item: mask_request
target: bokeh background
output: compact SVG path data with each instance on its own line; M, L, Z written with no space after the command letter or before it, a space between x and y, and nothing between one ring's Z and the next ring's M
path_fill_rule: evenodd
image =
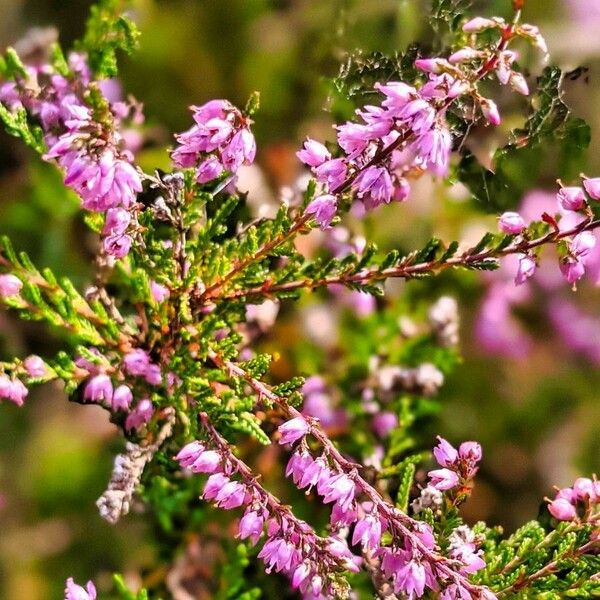
M188 105L223 96L241 106L255 89L262 94L255 127L259 147L258 166L243 179L255 202L267 210L302 173L294 154L305 134L331 140L331 78L353 50L393 52L418 39L427 44L430 31L424 21L427 0L135 0L129 9L143 32L139 52L123 61L121 80L124 91L145 103L145 143L137 158L144 168L168 167L167 147L172 133L189 127ZM553 284L535 285L516 297L503 290L504 303L485 305L491 286L502 286L502 274L487 278L470 274L440 277L433 283L407 283L414 298L450 293L459 298L462 318L461 343L464 364L449 378L441 392L443 409L433 428L454 441L473 438L482 442L486 454L468 517L501 524L509 531L537 514L539 504L553 484L568 485L577 474L597 472L600 461L600 310L600 293L589 280L576 293ZM109 476L112 458L122 445L102 410L68 404L58 385L34 391L23 410L5 402L0 410L0 598L38 600L60 597L64 579L71 575L83 580L93 575L102 587L114 570L124 570L131 578L155 558L148 531L135 515L114 529L100 520L94 505ZM28 153L16 140L2 133L0 137L0 233L8 235L39 264L68 275L82 288L87 283L93 241L81 221L76 199L61 189L58 173ZM565 97L575 113L590 122L593 138L588 152L569 168L574 173L600 174L600 35L600 0L527 0L524 20L538 24L547 39L553 61L567 71L582 65L588 68L582 77L566 83ZM421 180L408 204L383 208L358 227L385 247L412 249L433 234L445 239L473 240L487 228L494 228L493 203L473 202L464 188ZM17 44L32 27L56 28L65 47L82 34L89 3L83 0L0 0L0 47ZM19 322L4 312L0 313L0 352L3 356L37 354L50 357L62 345L41 326ZM525 175L521 187L537 190L528 202L550 202L558 168L552 154ZM272 330L266 345L290 357L289 340L312 336L310 326L294 312L287 312L283 324ZM511 127L520 125L522 105L510 105L501 128L476 138L481 156L505 142ZM509 14L509 0L490 0L477 3L473 14ZM292 358L276 366L278 377L293 374ZM531 61L531 82L542 66ZM513 207L523 200L515 189ZM391 292L401 294L406 286L399 284ZM36 36L54 35L47 29Z

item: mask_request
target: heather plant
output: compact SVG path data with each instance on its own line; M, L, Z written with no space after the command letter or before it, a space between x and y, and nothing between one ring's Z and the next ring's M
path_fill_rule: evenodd
M571 288L597 268L596 231L600 178L584 175L558 185L552 205L535 214L507 210L498 215L497 227L472 245L432 238L422 248L384 252L351 230L351 222L394 203L410 202L413 181L429 176L466 185L474 196L493 197L495 207L509 207L511 167L536 146L554 143L564 154L576 154L590 141L587 125L571 114L562 97L562 72L546 65L534 85L519 64L519 53L533 48L544 65L551 60L539 28L521 21L522 2L514 0L511 18L469 15L465 2L434 1L431 11L435 56L413 46L400 56L351 57L333 84L334 96L354 108L351 118L335 126L335 143L307 138L297 154L307 173L286 196L273 217L253 218L237 174L257 156L252 120L260 118L258 93L242 109L221 98L191 108L190 129L174 135L169 170L146 172L135 162L145 122L140 104L115 94L118 52L134 52L139 34L133 22L119 12L119 3L106 0L93 8L84 38L66 54L56 43L33 61L7 49L1 64L0 115L7 129L60 171L65 187L77 195L87 225L98 237L93 279L84 290L32 260L3 237L0 255L0 301L24 319L43 322L61 335L65 347L54 358L19 357L1 364L0 398L27 409L28 389L55 380L62 381L70 402L103 406L125 441L97 507L107 526L116 526L135 505L154 526L168 576L148 578L144 589L131 591L120 574L115 574L113 592L123 599L172 597L180 583L175 565L186 559L188 533L203 533L215 518L225 524L211 586L214 597L251 599L289 588L304 598L588 598L600 594L600 484L595 478L579 477L571 487L549 491L537 518L505 537L500 527L465 523L460 510L471 494L484 453L476 440L450 444L435 416L440 406L435 397L447 374L460 367L457 302L449 296L433 297L400 322L397 315L410 309L402 295L386 299L387 281L433 278L443 272L504 270L516 289L535 277L538 266L550 262ZM276 352L263 352L260 338L290 304L303 302L309 293L329 295L331 306L350 307L350 323L341 326L345 349L336 356L337 371L326 373L326 359L315 348L307 372L281 381L270 372ZM495 155L492 171L467 148L473 128L496 128L511 94L531 98L522 126ZM257 459L259 445L272 446L279 477L276 494ZM65 599L96 599L96 585L66 580ZM317 239L312 253L301 251L304 239ZM432 441L425 432L433 425L443 434ZM271 588L257 564L279 583Z

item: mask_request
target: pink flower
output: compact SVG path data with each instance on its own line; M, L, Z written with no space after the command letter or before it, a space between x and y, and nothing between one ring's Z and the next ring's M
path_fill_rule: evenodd
M317 167L326 161L331 159L331 154L324 145L317 141L308 138L304 143L303 149L296 153L297 157L304 163L312 167Z
M280 434L279 444L292 444L303 437L308 433L310 428L307 422L303 417L299 416L294 418L279 426L278 430Z
M483 98L480 102L480 106L483 114L490 124L496 126L500 124L501 120L500 114L497 106L495 102L490 99Z
M200 164L196 172L196 182L200 184L206 183L215 179L220 176L224 169L223 166L216 156L211 156Z
M20 380L16 378L10 379L4 374L0 374L0 399L4 399L9 400L20 407L23 405L25 399L28 394L28 390Z
M189 467L194 473L215 473L220 467L222 459L221 455L217 451L211 450L203 450L198 457Z
M440 436L437 436L439 443L433 450L434 457L440 466L444 467L448 467L456 463L458 456L457 450L446 440Z
M343 184L345 180L347 172L347 167L343 159L339 158L326 161L314 169L315 175L319 182L327 185L329 189L334 190Z
M428 59L419 59L415 60L415 66L419 69L426 72L438 74L442 73L445 65L447 65L447 61L445 59L435 58L430 58Z
M125 369L129 374L137 376L145 375L145 373L150 363L150 359L146 351L139 348L128 352L124 357L123 362Z
M558 498L549 503L548 509L552 516L559 520L565 521L574 519L576 516L576 509L570 502L563 498Z
M459 482L458 476L455 472L445 468L441 469L433 470L427 473L431 480L430 483L433 487L441 491L449 490L457 486Z
M464 24L462 28L465 33L478 33L486 29L492 28L496 28L501 26L503 22L501 19L491 19L480 17L475 17Z
M239 532L238 536L242 539L250 538L253 544L256 544L262 534L264 525L264 517L254 510L252 511L247 511L239 522Z
M215 498L217 504L220 508L227 509L237 508L243 504L246 496L246 487L242 484L236 481L228 481L218 492ZM194 465L191 469L194 470Z
M66 580L65 596L65 600L95 600L97 595L95 586L92 581L88 581L85 589L74 582L73 577Z
M381 520L374 515L370 514L358 522L355 527L352 539L352 545L356 545L359 541L365 549L376 550L380 545L382 530Z
M583 189L580 187L562 187L557 194L557 199L561 208L567 211L577 211L584 207L586 203L586 198Z
M482 457L482 450L481 446L478 442L470 441L464 441L459 447L458 452L460 459L469 461L475 463L480 461Z
M91 378L87 383L84 390L84 399L94 402L100 402L105 401L110 403L112 401L113 393L113 386L110 378L104 374L100 374Z
M355 491L355 486L353 481L345 474L340 474L330 479L326 485L324 497L323 499L324 503L335 502L345 511L349 509L351 504L354 499Z
M504 212L499 218L498 226L501 231L507 234L513 235L520 234L525 229L526 225L522 217L516 212Z
M600 200L600 176L595 178L584 178L583 185L587 193L592 199L596 200Z
M189 467L198 458L205 448L203 444L199 441L195 440L185 445L178 453L175 457L175 460L179 461L181 467Z
M133 240L129 235L111 235L103 239L103 246L107 254L116 258L122 258L129 253Z
M122 208L111 208L106 213L105 222L103 230L103 234L108 235L121 235L126 231L131 221L131 216L128 211Z
M127 430L138 429L150 420L154 412L152 403L147 397L138 402L134 409L130 413L127 417L125 423L125 427Z
M515 277L515 285L522 285L529 278L534 274L537 266L535 260L532 256L524 254L520 254L519 257L519 263L517 273Z
M389 203L394 193L394 189L391 177L389 172L386 168L382 167L371 166L364 170L356 179L354 183L358 196L363 200L367 208L373 208L383 203Z
M311 201L305 209L305 213L314 215L315 220L323 230L328 229L336 213L337 209L337 202L336 197L330 194L324 194L317 197Z
M398 426L398 418L395 413L388 411L382 411L374 416L371 424L374 431L379 437L384 438Z
M449 56L448 61L452 64L458 64L464 62L468 62L481 57L483 52L470 47L463 47Z
M132 393L130 389L127 385L119 385L114 391L112 398L112 407L113 411L128 411L130 406L133 399Z
M150 286L152 296L154 300L158 303L160 303L169 298L170 294L170 290L165 286L154 281L151 281Z
M11 274L0 274L0 297L9 297L17 295L21 290L23 285L20 279L15 276Z
M145 380L151 385L156 386L162 384L162 378L161 371L159 366L154 364L149 364L146 369L144 375Z
M45 362L39 356L35 355L31 355L25 359L23 365L29 376L35 378L40 377L44 377L47 373L47 368Z
M525 78L522 74L515 71L512 71L509 78L509 83L512 89L518 93L525 96L529 95L529 88L527 82Z
M574 495L577 500L585 500L589 499L596 500L596 492L595 488L594 483L590 478L579 478L574 481L573 488Z
M230 479L220 472L218 472L211 475L207 480L204 487L203 496L204 499L207 500L215 499L219 493L223 488L226 484L230 482Z

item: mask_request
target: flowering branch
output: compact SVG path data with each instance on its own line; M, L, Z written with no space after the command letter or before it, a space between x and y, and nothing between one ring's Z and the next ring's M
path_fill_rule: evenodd
M600 227L600 220L591 217L565 231L553 230L535 239L520 239L505 247L488 249L476 252L467 251L460 256L427 261L411 264L415 254L400 259L398 265L384 269L376 268L330 276L320 279L305 279L273 284L268 281L254 288L236 290L221 297L222 300L231 300L261 296L269 297L280 292L288 292L300 289L314 289L338 284L347 285L366 284L392 278L401 278L408 279L415 276L431 274L451 268L482 268L483 264L487 269L496 265L486 262L513 254L526 254L530 251L541 246L555 244L562 240L573 237L585 231L592 231Z

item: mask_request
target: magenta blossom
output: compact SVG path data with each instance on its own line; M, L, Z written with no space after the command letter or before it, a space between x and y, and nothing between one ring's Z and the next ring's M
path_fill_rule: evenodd
M21 280L14 275L10 274L0 274L0 297L9 297L14 296L18 294L22 288L23 284Z
M317 197L310 202L305 209L305 213L309 215L313 215L322 230L329 228L330 225L337 211L337 202L336 197L330 194L324 194Z
M29 376L34 378L43 377L47 374L48 370L46 365L44 361L39 356L35 355L31 355L25 359L23 365Z
M522 217L516 212L504 212L499 218L498 224L501 231L511 235L520 234L525 229L526 225Z
M138 429L150 420L154 412L152 402L148 398L144 398L137 403L137 404L127 417L125 423L125 427L127 430Z
M75 583L72 577L66 580L65 596L64 600L96 600L97 594L96 589L92 581L88 581L85 588Z
M548 509L552 516L559 520L565 521L574 519L577 515L575 507L567 500L563 498L557 498L548 504Z
M10 401L20 407L23 405L25 399L28 394L28 390L20 380L16 378L11 379L4 374L0 374L0 399L5 399Z
M436 436L439 442L437 446L434 447L433 452L435 458L439 465L443 467L448 467L456 463L458 456L457 450L446 440L440 436Z
M517 272L515 276L515 285L521 285L534 274L537 266L535 259L531 255L521 254L519 260L518 268Z
M457 486L459 482L459 478L456 472L446 468L429 471L428 475L430 478L430 485L441 491L445 491L453 488Z
M84 391L84 399L93 402L112 402L113 394L113 387L111 379L106 374L100 374L93 377L86 383Z
M331 159L331 154L324 145L317 141L308 138L304 143L303 149L295 153L302 162L311 167L317 167L326 161Z
M298 416L279 426L278 430L281 436L279 440L279 444L292 444L306 435L310 429L309 425L303 417Z

